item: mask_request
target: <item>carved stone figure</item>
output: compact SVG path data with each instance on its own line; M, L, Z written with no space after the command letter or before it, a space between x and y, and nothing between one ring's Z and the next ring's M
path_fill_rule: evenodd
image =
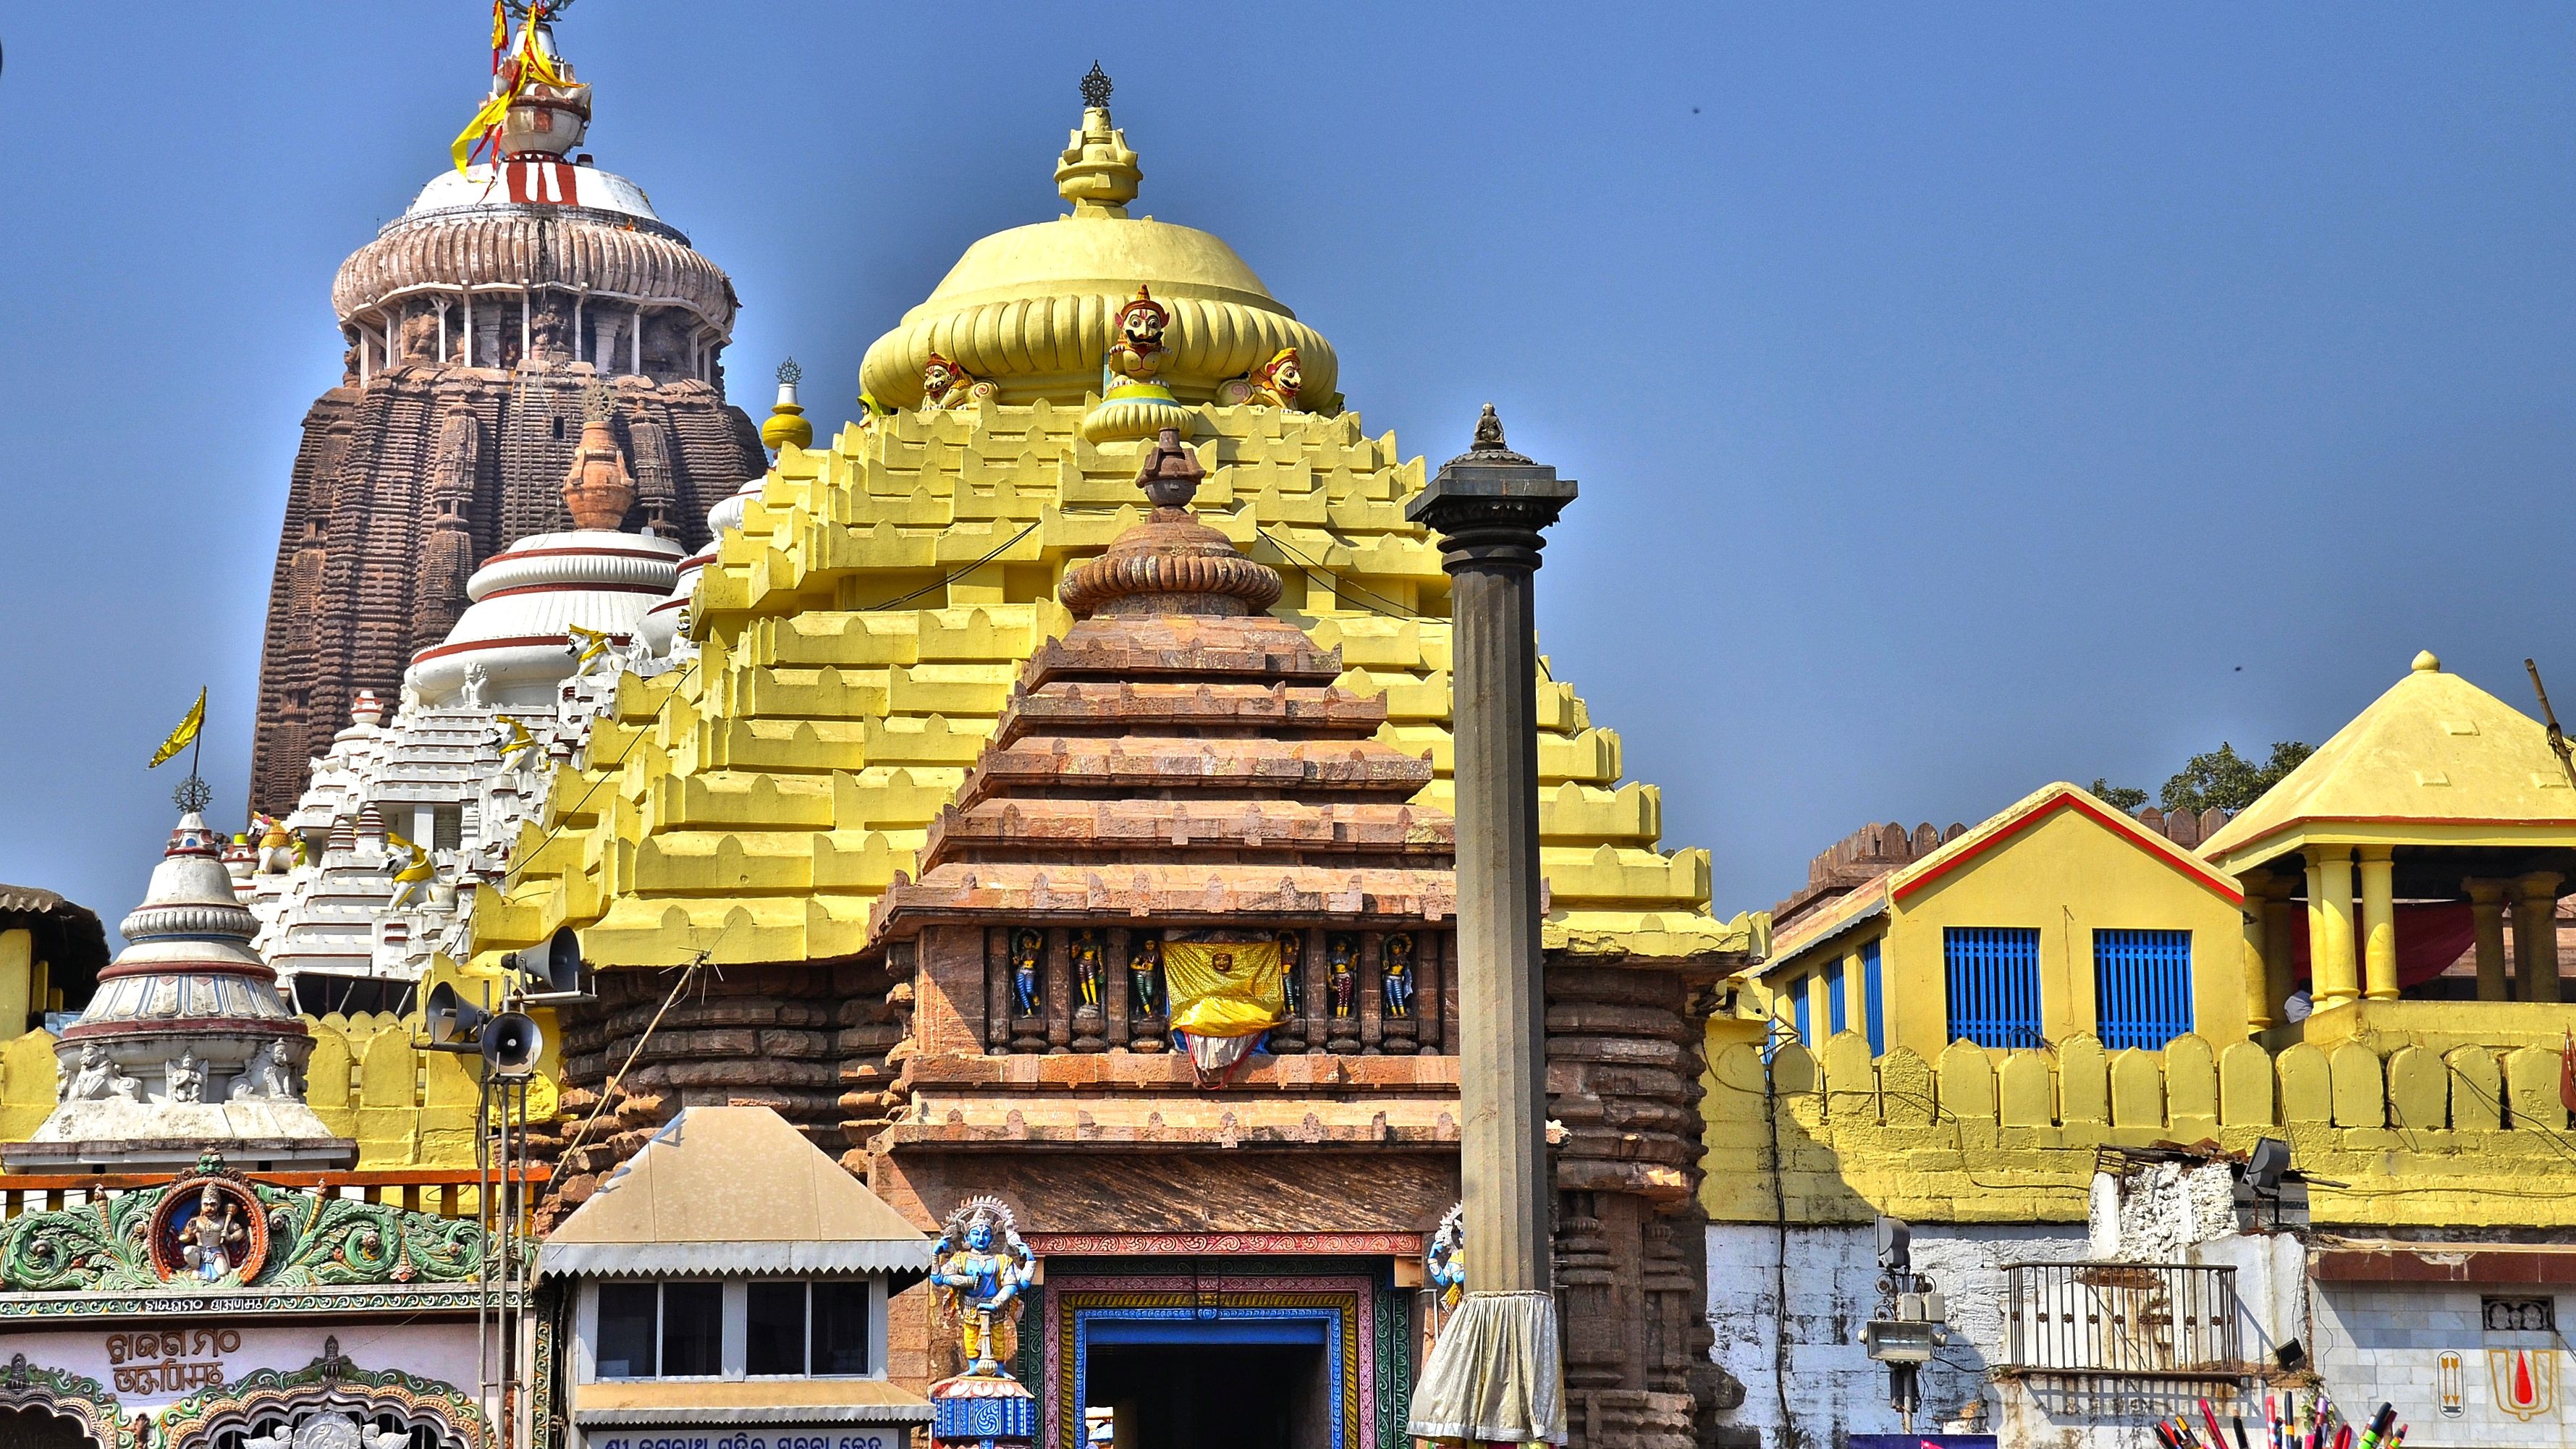
M952 410L966 406L978 399L993 396L996 390L992 383L977 379L953 361L933 351L928 357L923 367L923 406L925 410Z
M1425 1259L1426 1277L1435 1290L1438 1309L1443 1314L1457 1306L1465 1291L1466 1261L1463 1238L1463 1205L1452 1207L1441 1220L1426 1248Z
M280 1043L269 1040L256 1049L232 1089L231 1097L242 1100L271 1099L291 1099L294 1095L291 1071Z
M436 873L436 865L431 851L388 829L388 843L397 854L397 861L389 862L393 889L387 903L387 910L400 909L423 898Z
M1345 935L1334 935L1327 941L1327 962L1330 972L1329 984L1332 1014L1335 1019L1346 1020L1354 1017L1357 1005L1355 969L1356 944L1352 937Z
M143 1085L112 1061L102 1046L93 1043L83 1049L79 1070L64 1082L59 1099L63 1101L82 1101L118 1098L140 1103Z
M1395 933L1385 939L1382 955L1382 991L1386 1015L1391 1018L1408 1018L1412 1015L1415 942L1410 933Z
M1281 931L1278 936L1281 963L1284 1013L1290 1020L1304 1015L1303 982L1304 941L1302 933L1295 931Z
M1069 951L1082 1006L1096 1010L1102 1006L1103 969L1101 941L1095 931L1085 929L1075 933L1071 940Z
M1140 284L1137 295L1124 306L1119 314L1117 331L1104 361L1109 377L1135 383L1151 383L1168 358L1164 338L1170 319L1168 311L1151 297L1149 288Z
M1281 348L1267 361L1240 378L1230 380L1218 386L1217 401L1231 405L1253 403L1292 409L1297 408L1302 382L1302 373L1297 348Z
M1010 1353L1021 1306L1020 1294L1035 1278L1035 1257L1018 1234L1009 1208L996 1198L978 1197L959 1207L948 1219L934 1255L930 1280L940 1295L942 1311L958 1318L961 1350L973 1376L1009 1377L1000 1364Z
M1035 929L1023 929L1015 933L1012 942L1011 967L1016 1009L1020 1016L1036 1016L1039 1012L1039 970L1044 951L1044 935Z
M1151 1017L1160 1014L1160 975L1162 942L1158 936L1146 936L1135 940L1131 946L1128 967L1134 1010L1138 1016Z
M211 1182L200 1194L198 1210L178 1231L182 1262L199 1279L209 1282L221 1279L242 1261L249 1247L249 1229L234 1201Z
M172 1103L195 1104L202 1101L206 1075L191 1051L185 1051L179 1060L167 1067L166 1082L168 1098Z
M480 661L468 665L465 681L460 694L460 700L463 706L470 709L478 709L485 706L489 675L488 667Z

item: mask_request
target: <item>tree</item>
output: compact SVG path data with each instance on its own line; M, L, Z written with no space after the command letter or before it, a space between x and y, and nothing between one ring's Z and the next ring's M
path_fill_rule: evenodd
M2314 746L2294 741L2274 743L2268 760L2259 765L2234 751L2231 743L2223 742L2219 751L2195 755L2161 787L2160 804L2166 812L2185 811L2198 812L2214 808L2232 813L2248 806L2312 755Z
M2134 812L2148 803L2150 796L2143 788L2110 785L2105 777L2097 777L2089 787L2089 792L2107 804L2125 812Z

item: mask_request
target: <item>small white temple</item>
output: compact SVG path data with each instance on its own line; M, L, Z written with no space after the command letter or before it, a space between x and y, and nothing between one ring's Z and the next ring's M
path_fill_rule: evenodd
M97 993L55 1046L60 1066L59 1103L29 1141L0 1146L0 1160L12 1172L180 1169L210 1150L253 1171L347 1167L356 1157L356 1143L333 1135L304 1100L305 1068L313 1045L308 1029L278 993L273 972L250 947L257 920L239 904L222 857L225 840L192 811L179 821L142 902L119 926L128 945L101 973Z

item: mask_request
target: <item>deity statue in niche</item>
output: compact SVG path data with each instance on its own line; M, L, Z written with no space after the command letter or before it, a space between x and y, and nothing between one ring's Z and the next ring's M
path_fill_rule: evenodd
M180 1259L190 1273L205 1282L218 1281L243 1263L249 1248L249 1229L233 1199L212 1182L202 1190L196 1212L176 1230Z
M1160 978L1162 942L1159 936L1139 936L1131 945L1128 967L1133 1009L1139 1016L1150 1017L1160 1014Z
M923 368L923 406L925 410L953 410L970 405L974 400L995 396L996 390L994 384L976 378L952 360L934 352L928 355Z
M1291 1020L1304 1015L1302 967L1304 956L1303 933L1284 929L1278 935L1282 973L1282 989L1285 1016Z
M1024 1016L1038 1016L1040 1009L1040 969L1045 945L1043 932L1030 928L1022 928L1012 937L1011 960L1012 983L1017 1014Z
M1097 931L1086 928L1075 932L1069 944L1069 954L1082 1007L1101 1010L1103 981L1102 945Z
M1415 943L1411 933L1395 933L1385 939L1382 954L1382 992L1387 1016L1391 1018L1407 1018L1411 1016L1414 993L1413 974Z
M1302 382L1302 373L1297 348L1287 347L1280 349L1267 361L1241 377L1221 383L1217 390L1217 402L1233 405L1252 403L1291 409L1297 408Z
M1426 1276L1435 1291L1435 1322L1457 1307L1465 1292L1466 1260L1463 1238L1463 1205L1455 1205L1444 1215L1426 1248L1425 1261Z
M1137 295L1122 308L1118 316L1117 331L1105 358L1104 391L1124 384L1152 384L1168 357L1164 338L1170 319L1167 309L1152 298L1148 287L1140 285Z
M1000 1364L1014 1352L1022 1290L1035 1280L1035 1257L1017 1232L1009 1208L997 1198L977 1197L960 1206L948 1218L934 1253L931 1276L943 1317L954 1314L969 1376L1006 1376Z
M1326 949L1332 1014L1335 1019L1350 1019L1356 1014L1357 1002L1355 967L1357 948L1355 939L1348 935L1337 934L1328 938Z

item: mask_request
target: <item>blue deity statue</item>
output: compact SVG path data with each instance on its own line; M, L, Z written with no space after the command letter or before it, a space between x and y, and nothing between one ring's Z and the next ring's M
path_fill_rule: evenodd
M1158 936L1143 936L1133 941L1130 948L1128 967L1134 1009L1139 1016L1150 1017L1160 1014L1160 975L1162 942Z
M1014 1348L1022 1292L1035 1278L1035 1257L1017 1233L1008 1207L995 1198L979 1196L952 1212L935 1250L930 1279L939 1293L943 1310L957 1314L961 1349L972 1376L1009 1377L1000 1366Z
M1385 938L1382 951L1382 992L1386 1016L1390 1018L1410 1018L1413 1013L1414 988L1413 973L1415 942L1410 933L1396 933Z
M1034 1016L1040 1013L1040 969L1045 947L1044 936L1039 930L1023 928L1014 934L1010 962L1017 1015Z

